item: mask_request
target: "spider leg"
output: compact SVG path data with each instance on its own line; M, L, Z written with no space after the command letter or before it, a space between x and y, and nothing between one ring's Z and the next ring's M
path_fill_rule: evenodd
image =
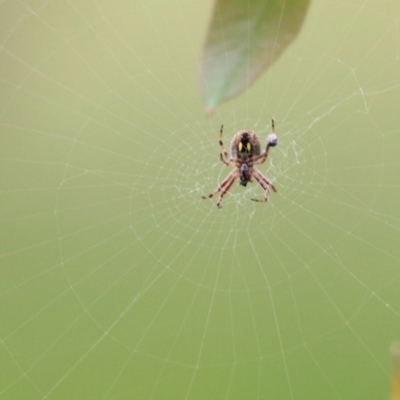
M236 164L230 160L231 161L226 161L223 157L222 152L220 155L220 160L227 166L235 166Z
M225 194L227 193L238 176L238 174L237 170L233 170L216 189L211 193L207 196L202 196L203 199L208 199L213 197L216 193L221 192L221 193L217 202L216 206L221 209L221 205L220 205Z
M265 186L266 184L268 188L270 188L275 192L277 192L277 190L269 179L259 171L258 170L254 168L254 170L253 170L258 176L260 180L261 181L258 181L263 188L265 187L260 183L263 182ZM258 178L255 175L256 179Z
M221 154L221 160L222 158L222 154L224 155L226 160L229 160L229 156L227 151L223 143L223 125L221 125L221 127L219 137L219 144L221 148L222 153ZM222 161L226 164L226 162Z
M273 118L272 120L272 133L273 134L269 135L265 151L258 155L254 156L253 157L253 165L261 164L265 162L268 156L269 151L270 147L275 147L277 144L277 138L275 132L275 126Z
M216 204L217 208L222 208L221 203L224 196L229 190L235 181L237 177L237 174L234 174L232 178L229 181L229 182L221 192L221 193L218 200Z
M266 147L265 151L258 155L254 156L253 157L252 162L253 160L253 165L262 164L265 162L268 156L270 147L274 147L269 142Z
M252 201L259 202L267 202L268 200L270 189L271 189L275 192L277 192L277 190L269 179L264 176L261 172L254 168L252 174L257 181L260 185L265 191L265 195L263 200L255 199L251 199Z
M253 156L253 165L256 165L263 164L266 160L268 156L268 152L262 152L262 153L256 156Z

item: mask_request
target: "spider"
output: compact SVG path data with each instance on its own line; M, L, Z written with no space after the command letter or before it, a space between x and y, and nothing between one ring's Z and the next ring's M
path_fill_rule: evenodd
M203 200L211 198L217 193L221 192L216 205L219 209L224 196L229 190L238 177L240 180L239 185L246 186L248 182L252 182L253 176L256 180L265 191L265 195L263 200L255 199L250 200L260 202L267 202L270 189L277 193L277 191L272 182L253 166L265 162L268 156L269 148L277 145L278 140L275 131L274 121L272 118L272 132L268 137L265 151L261 153L261 146L258 138L253 131L241 130L234 135L231 142L231 153L230 157L222 141L223 133L223 125L221 126L219 138L219 144L221 149L220 160L227 166L234 167L234 169L222 182L214 191L207 196L202 196Z

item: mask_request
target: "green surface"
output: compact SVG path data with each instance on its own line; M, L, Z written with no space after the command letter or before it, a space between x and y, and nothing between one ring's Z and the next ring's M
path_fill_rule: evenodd
M0 6L1 31L0 46L0 219L0 399L325 399L387 399L391 367L388 346L400 336L399 162L400 130L400 3L391 1L313 2L300 37L248 93L216 110L211 120L204 115L197 81L202 45L211 8L211 2L155 1L2 2ZM256 204L248 199L264 195L254 182L245 189L236 184L217 211L213 201L202 200L230 171L219 161L218 132L224 122L226 145L237 129L255 129L264 144L271 118L275 119L279 143L261 169L278 187L268 204Z

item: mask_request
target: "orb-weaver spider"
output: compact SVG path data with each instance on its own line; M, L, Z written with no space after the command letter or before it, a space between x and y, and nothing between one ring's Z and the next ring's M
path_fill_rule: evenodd
M234 169L214 191L207 196L202 196L203 200L211 198L217 193L221 192L218 200L216 206L221 209L221 203L224 196L229 190L237 178L240 178L239 185L246 186L248 182L252 182L253 176L263 189L265 190L264 200L254 199L250 200L260 202L267 202L270 190L277 191L272 182L253 166L265 162L268 156L269 148L277 145L278 140L275 131L274 121L272 118L272 132L268 137L265 151L261 153L261 146L259 140L254 131L242 130L237 132L232 139L230 149L231 153L230 157L222 141L223 133L223 125L221 126L219 138L219 143L221 150L220 159L226 166L235 167Z

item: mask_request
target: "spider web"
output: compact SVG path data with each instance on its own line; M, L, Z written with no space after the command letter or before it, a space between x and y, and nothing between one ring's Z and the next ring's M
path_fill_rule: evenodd
M1 262L0 387L1 399L206 399L305 399L387 399L391 367L387 347L400 336L399 172L400 8L398 1L356 0L341 2L314 0L299 38L249 92L218 108L213 118L205 118L196 80L202 43L212 2L154 1L37 1L1 1L1 147ZM202 201L231 171L219 161L218 132L223 122L225 144L240 129L254 129L264 145L274 117L279 142L260 169L278 188L266 205L249 201L264 196L256 182L244 188L236 184L225 197L220 211L215 206L216 199Z

